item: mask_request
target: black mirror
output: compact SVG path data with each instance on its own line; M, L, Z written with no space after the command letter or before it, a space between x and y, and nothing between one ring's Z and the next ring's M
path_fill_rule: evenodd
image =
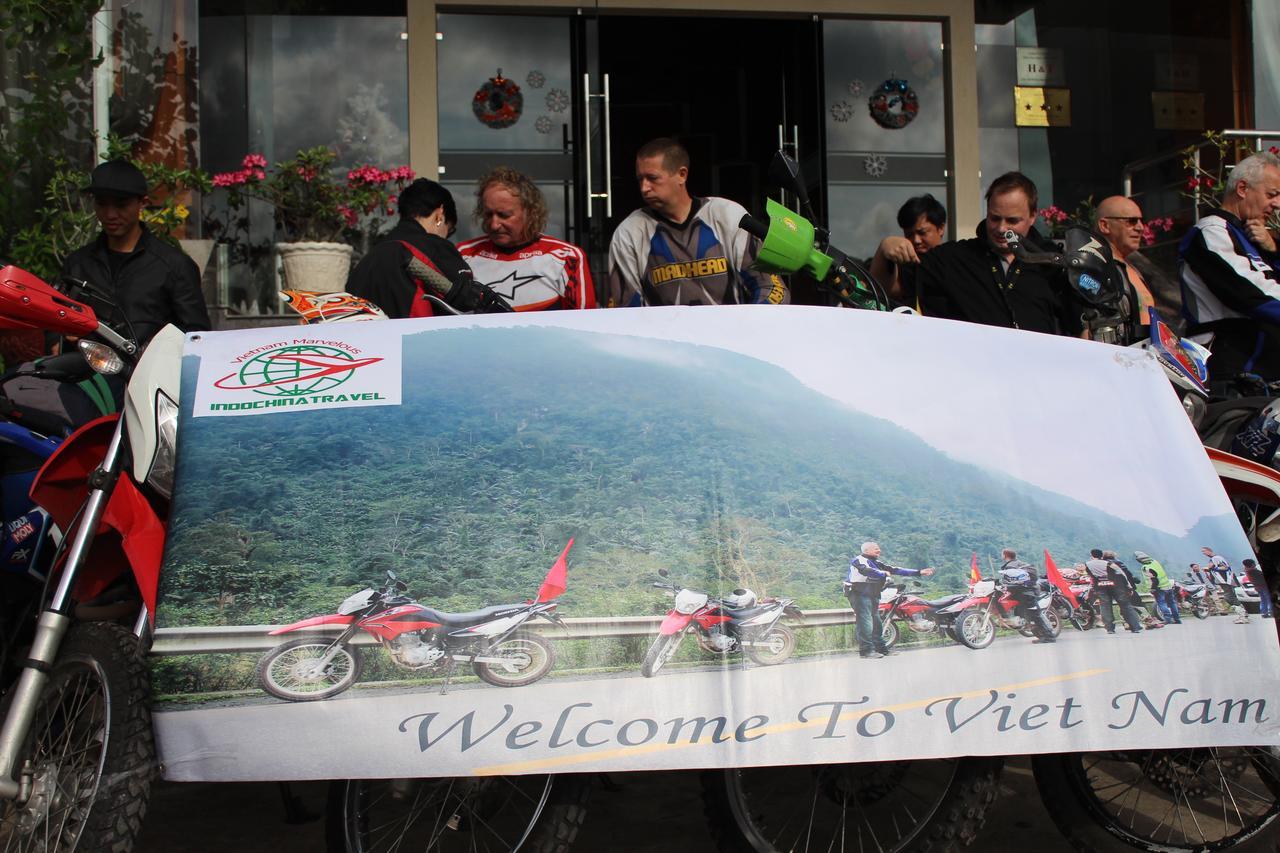
M658 574L662 577L668 577L669 573L667 569L663 568L658 570Z
M799 203L800 212L810 219L814 219L813 212L804 179L797 162L790 156L779 150L774 156L768 171L768 176L770 181L784 190L795 195Z
M408 588L407 583L397 580L395 582L395 588L399 591L406 591Z

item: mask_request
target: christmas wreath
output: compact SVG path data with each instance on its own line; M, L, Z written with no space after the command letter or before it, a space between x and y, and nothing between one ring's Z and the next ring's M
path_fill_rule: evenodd
M524 99L519 87L513 80L503 77L500 68L497 75L491 78L478 89L473 98L472 109L477 119L490 128L499 129L508 127L516 123L522 115Z
M889 78L882 82L868 100L868 104L872 118L880 126L889 129L901 129L915 118L919 110L918 96L905 80L896 78Z

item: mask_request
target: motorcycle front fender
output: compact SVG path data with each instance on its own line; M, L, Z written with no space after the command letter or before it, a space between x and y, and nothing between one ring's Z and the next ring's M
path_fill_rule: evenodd
M693 618L693 614L682 614L671 611L663 620L660 627L660 635L665 636L678 634L684 631L691 622Z
M311 617L276 629L269 632L269 636L273 636L324 625L351 625L355 619L355 615L347 615L331 614L323 616Z
M121 471L108 499L94 540L91 559L84 565L72 594L77 600L88 601L99 595L124 573L132 572L150 617L154 619L157 589L166 530L165 523L126 472ZM43 465L34 480L30 492L31 499L46 510L63 531L68 531L88 496L90 476L104 460L120 415L108 415L85 424L70 436Z

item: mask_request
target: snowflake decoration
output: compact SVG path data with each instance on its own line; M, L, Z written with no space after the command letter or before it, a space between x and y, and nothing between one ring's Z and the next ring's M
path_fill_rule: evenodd
M544 115L537 118L535 122L535 127L538 132L544 134L550 134L553 129L553 125L552 121L549 117Z
M848 121L854 113L854 109L852 105L845 101L839 101L832 105L830 109L830 114L835 121L843 123Z
M570 100L569 94L563 90L558 88L553 88L547 94L545 100L546 108L555 113L560 113L565 111L569 104Z
M848 90L850 94L855 97L862 95L864 85L861 79L854 79L848 83Z
M877 154L872 154L864 158L863 167L867 175L873 178L879 178L885 175L887 171L887 160L883 155Z
M545 75L540 71L535 69L530 71L526 77L526 81L530 88L539 89L543 87L546 81Z

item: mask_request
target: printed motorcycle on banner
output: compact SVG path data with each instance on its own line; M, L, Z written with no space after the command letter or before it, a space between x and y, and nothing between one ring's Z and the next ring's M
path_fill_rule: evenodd
M152 657L156 726L166 775L177 781L446 776L883 761L912 758L1280 743L1280 662L1272 621L1248 617L1243 560L1254 556L1207 457L1153 356L1096 343L905 316L799 307L736 306L442 318L201 334L187 340L177 475ZM1230 617L1179 618L1179 590L1202 589L1206 570L1242 590ZM1215 666L1188 667L1211 648Z

